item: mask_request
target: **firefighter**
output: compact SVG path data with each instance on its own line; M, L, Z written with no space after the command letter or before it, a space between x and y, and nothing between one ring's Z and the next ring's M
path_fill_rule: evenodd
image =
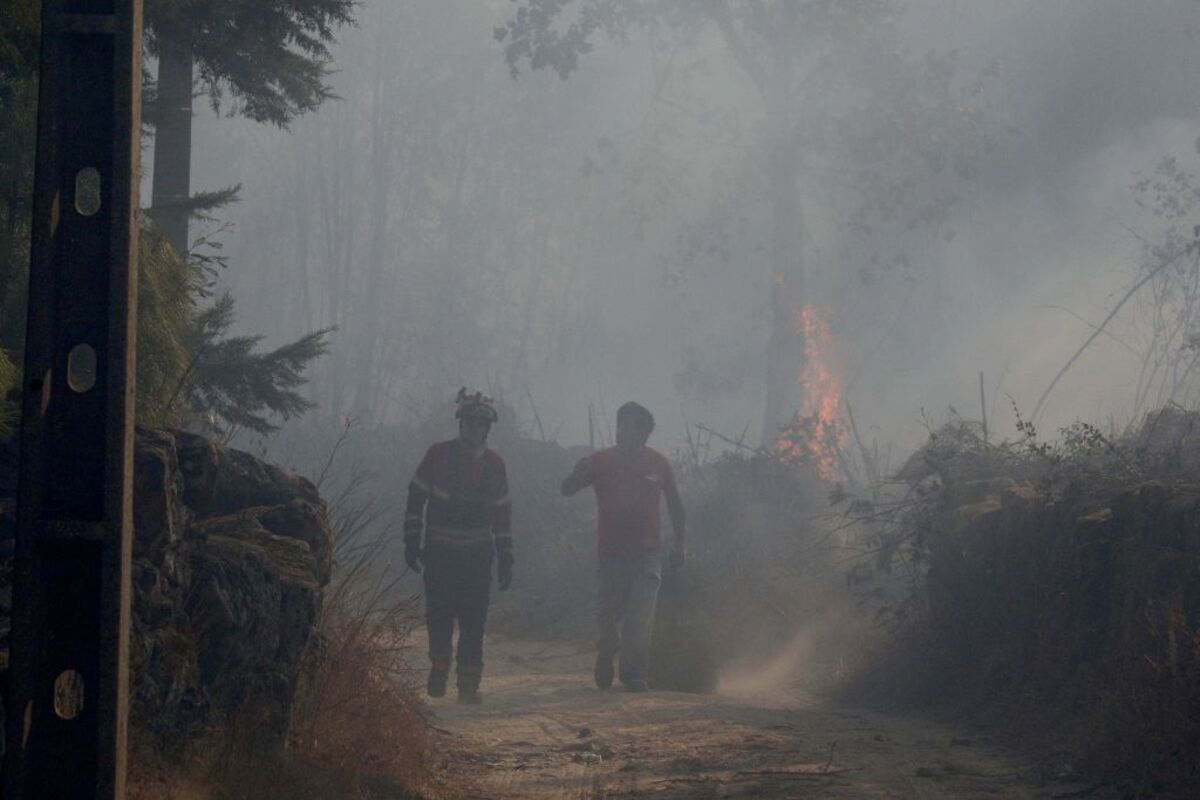
M470 393L463 387L456 396L459 437L430 446L409 485L404 530L406 564L415 572L423 573L430 663L427 691L431 697L444 697L452 658L455 654L458 702L475 704L483 701L479 690L483 666L483 638L489 602L492 563L497 562L497 586L502 592L510 586L513 572L511 509L504 460L486 445L491 426L498 419L493 400L480 392ZM456 620L459 631L456 653L452 642Z
M571 496L589 485L594 489L598 511L599 598L598 609L599 640L593 678L601 691L610 688L614 678L613 659L619 655L619 678L628 691L645 692L648 688L650 646L657 598L662 576L660 521L661 498L665 498L674 536L669 566L681 569L686 558L685 512L668 459L645 444L656 423L649 409L630 401L617 410L616 445L580 460L561 486L562 495Z

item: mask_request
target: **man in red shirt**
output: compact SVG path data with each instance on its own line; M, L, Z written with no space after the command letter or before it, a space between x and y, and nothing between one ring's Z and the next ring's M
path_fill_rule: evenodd
M562 482L562 495L570 496L589 486L594 488L598 510L599 598L598 619L600 636L594 674L597 686L603 690L610 687L614 678L613 658L620 654L620 680L630 692L648 690L649 656L656 602L662 574L660 524L660 498L665 496L674 534L671 565L679 569L685 560L685 513L669 461L661 454L645 445L654 427L654 418L646 408L632 401L621 406L617 414L616 446L595 453L579 461L571 475Z
M459 703L479 703L482 699L479 689L483 666L483 638L489 602L492 562L496 559L499 590L505 591L511 583L513 564L510 503L504 460L485 445L491 426L498 419L492 400L479 393L469 394L463 388L457 397L460 437L430 446L409 485L404 530L406 562L415 573L424 572L426 617L431 665L427 686L429 696L443 697L453 654L453 629L458 622L457 681Z

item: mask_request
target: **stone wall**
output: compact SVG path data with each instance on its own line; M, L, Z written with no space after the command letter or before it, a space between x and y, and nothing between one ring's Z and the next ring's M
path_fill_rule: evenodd
M136 441L134 504L135 539L133 564L132 719L136 735L168 752L181 753L200 737L233 729L254 730L258 746L280 746L286 737L292 700L306 655L316 644L314 633L321 602L321 591L332 571L332 541L325 506L311 481L189 432L138 429ZM11 598L10 539L0 553L0 629L5 667ZM0 484L0 512L9 522L0 526L0 536L11 536L11 498L16 486Z

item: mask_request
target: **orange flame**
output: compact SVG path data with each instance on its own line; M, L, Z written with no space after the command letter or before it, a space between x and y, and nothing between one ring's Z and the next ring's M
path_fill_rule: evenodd
M802 403L782 437L773 448L774 455L786 461L806 460L813 462L822 478L833 481L841 478L840 451L848 436L840 412L843 395L843 380L833 367L833 337L826 318L827 310L811 305L805 305L798 310L793 321L793 328L804 337L805 361L799 380L802 390Z

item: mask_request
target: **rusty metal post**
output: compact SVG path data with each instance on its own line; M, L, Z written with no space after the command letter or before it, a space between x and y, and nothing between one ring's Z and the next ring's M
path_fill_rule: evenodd
M135 353L137 171L140 98L141 0L43 0L37 152L22 420L10 683L6 706L5 799L119 798L124 796L130 599L132 432Z

